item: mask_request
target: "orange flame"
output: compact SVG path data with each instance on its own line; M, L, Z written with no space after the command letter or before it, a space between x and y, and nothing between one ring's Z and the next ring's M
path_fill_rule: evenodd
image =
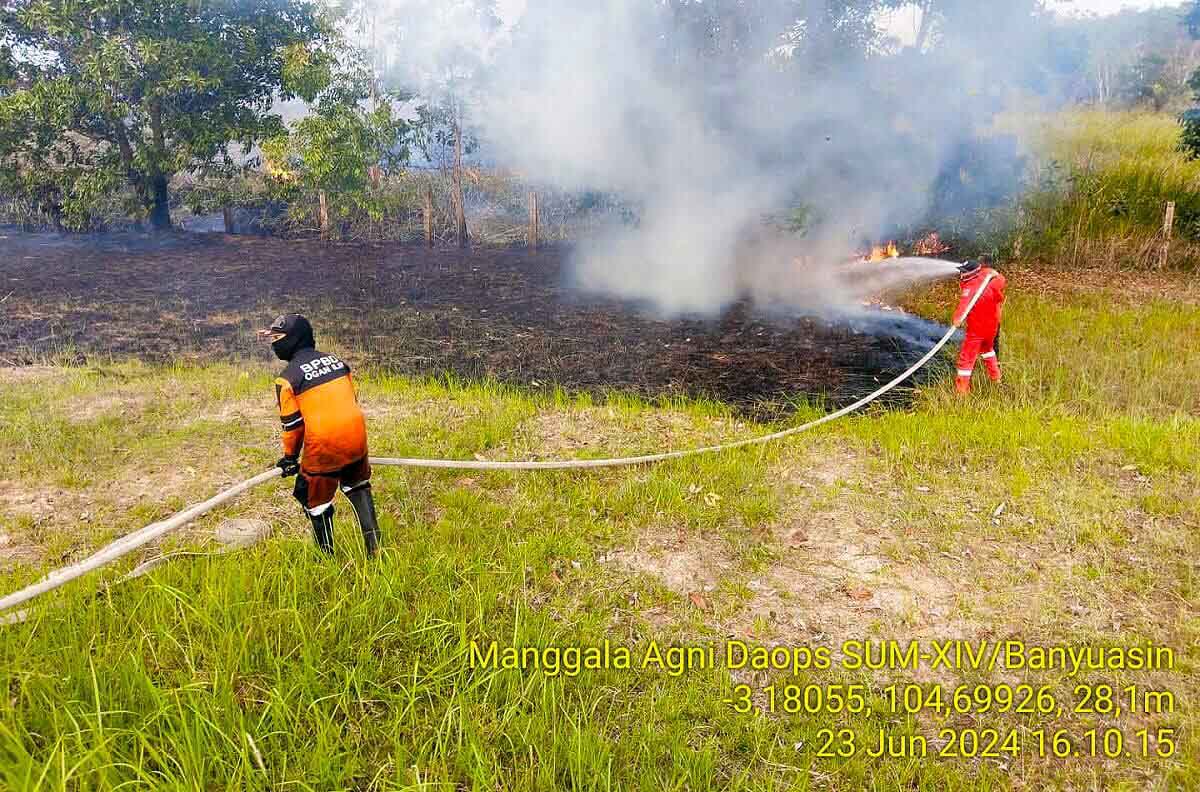
M289 169L286 164L280 164L264 156L263 161L263 170L268 177L285 182L293 182L299 179L299 174Z
M869 254L863 255L862 260L869 263L881 262L887 259L899 257L900 254L896 242L892 241L884 245L879 245L873 246Z
M913 251L915 255L926 256L937 255L948 251L952 248L941 240L937 232L932 232L920 240L913 247Z

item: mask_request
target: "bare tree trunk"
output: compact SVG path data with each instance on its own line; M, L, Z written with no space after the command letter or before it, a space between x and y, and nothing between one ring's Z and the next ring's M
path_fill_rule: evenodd
M453 126L454 142L453 197L456 227L456 243L461 248L469 248L469 237L465 217L465 211L462 182L462 135L461 116L456 109Z
M234 216L232 206L227 205L223 207L223 217L225 233L231 235L234 231Z
M166 230L171 228L171 219L169 209L168 176L160 170L166 151L165 137L162 121L162 111L161 104L157 102L152 106L150 118L154 149L154 157L151 171L152 205L150 218L152 227L157 230Z
M922 15L920 25L914 45L915 51L919 53L923 50L931 28L933 13L933 6L934 0L924 0L918 4Z
M1163 237L1158 264L1158 269L1164 269L1167 265L1170 252L1176 209L1176 203L1173 201L1166 203L1162 233Z
M536 250L539 242L539 212L538 195L536 191L529 191L529 219L528 246L532 249Z
M61 232L63 228L62 222L63 208L59 200L53 197L48 197L38 202L38 211L48 217L53 228L57 232Z
M171 228L171 221L169 209L168 181L165 175L157 174L153 179L152 186L153 190L150 220L152 227L157 230L167 230Z
M424 213L424 230L425 240L428 247L432 248L434 244L433 229L433 193L431 184L427 184L425 192Z
M330 219L329 215L327 193L323 190L318 191L318 223L322 238L328 238L330 229Z

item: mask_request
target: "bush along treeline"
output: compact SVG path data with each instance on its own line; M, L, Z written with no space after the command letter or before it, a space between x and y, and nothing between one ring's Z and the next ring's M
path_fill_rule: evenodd
M1170 116L1161 114L1084 111L1018 120L1026 127L1030 146L1040 153L1028 170L1027 183L1019 200L1005 210L1006 217L993 223L999 243L1006 253L1079 267L1200 269L1200 161L1191 160L1179 150L1180 129Z
M1012 114L999 118L998 125L1006 132L1017 134L1028 154L1017 191L1002 200L977 203L968 209L931 216L925 224L896 231L901 240L916 241L933 230L957 257L982 253L1044 265L1117 269L1200 269L1200 163L1180 151L1181 130L1170 115L1145 112L1081 110L1043 115ZM969 181L974 175L965 167L961 175ZM1168 206L1172 220L1167 231Z

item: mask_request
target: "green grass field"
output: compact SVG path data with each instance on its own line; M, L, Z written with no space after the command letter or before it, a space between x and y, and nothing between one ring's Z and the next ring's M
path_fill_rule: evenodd
M1074 283L1012 273L1005 332L1006 382L960 402L945 382L925 389L910 410L870 411L776 445L652 467L589 473L462 474L378 469L374 480L387 549L368 563L348 505L339 506L336 559L318 558L287 485L275 482L204 518L157 549L40 599L25 623L0 626L0 789L390 789L1200 789L1197 749L1200 643L1200 387L1200 292L1178 280ZM277 455L269 365L152 367L98 362L94 366L9 370L0 375L0 591L7 592L104 543L270 466ZM415 382L365 371L360 383L375 455L501 459L638 453L763 434L716 404L667 404L531 395L497 387ZM953 639L1081 646L1163 645L1174 650L1173 671L900 670L732 671L720 662L726 639L757 646L826 647L839 659L844 641ZM472 668L472 647L588 648L606 642L631 651L632 667L580 670ZM178 557L141 579L116 582L136 561L173 549L212 550L217 528L233 518L265 521L272 538L232 555ZM948 703L963 684L962 712L895 705L886 689L893 684L941 685ZM717 665L677 672L641 661L650 647L716 647ZM1044 687L1062 712L1004 713L998 685ZM931 758L866 755L880 734L926 736ZM943 316L954 295L945 287L909 298L929 316ZM836 684L862 686L862 712L837 712ZM1055 758L1057 731L1076 747ZM1124 711L1105 711L1103 685ZM847 753L841 729L853 731L857 751ZM789 684L824 686L799 698ZM989 728L1006 740L987 749Z

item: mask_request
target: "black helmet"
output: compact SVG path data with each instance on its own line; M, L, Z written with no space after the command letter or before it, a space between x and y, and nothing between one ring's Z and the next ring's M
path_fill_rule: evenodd
M957 269L961 277L967 277L977 272L981 269L981 264L979 260L967 260L958 266Z
M315 347L315 341L313 329L310 323L304 316L297 314L285 314L278 317L273 321L269 328L261 333L270 339L272 348L277 357L284 361L290 361L298 351L302 349Z

